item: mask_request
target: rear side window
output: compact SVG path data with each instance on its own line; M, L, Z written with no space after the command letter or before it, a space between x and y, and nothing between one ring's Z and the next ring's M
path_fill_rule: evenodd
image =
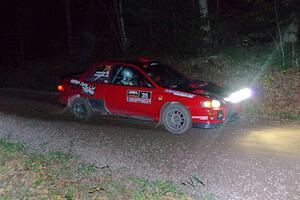
M97 70L90 74L86 80L86 81L91 82L104 83L108 83L109 81L110 74L111 70L111 65L102 65L104 66L99 66L97 69Z

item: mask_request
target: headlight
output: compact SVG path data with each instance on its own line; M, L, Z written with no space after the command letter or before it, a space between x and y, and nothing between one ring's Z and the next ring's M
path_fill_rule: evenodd
M201 102L201 106L207 108L217 108L221 106L221 102L217 100L213 99L215 100L209 100L203 101Z
M252 93L251 89L247 88L246 88L239 90L231 94L229 97L223 99L226 101L234 103L237 103L249 98L252 96Z
M212 106L213 108L217 108L221 106L221 102L217 100L212 100Z

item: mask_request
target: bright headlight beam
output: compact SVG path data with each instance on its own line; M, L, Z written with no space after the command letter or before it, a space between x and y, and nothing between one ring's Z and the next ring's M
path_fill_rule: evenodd
M243 89L240 91L241 95L243 98L243 99L247 99L251 97L252 93L252 91L248 88L244 88L246 89Z
M239 90L231 94L229 97L225 98L225 100L233 103L237 103L247 99L251 97L252 96L252 92L251 89L247 88L246 88Z

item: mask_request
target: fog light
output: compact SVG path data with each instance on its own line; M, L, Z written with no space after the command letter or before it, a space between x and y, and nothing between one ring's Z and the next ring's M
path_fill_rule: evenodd
M224 115L223 111L219 111L221 112L218 112L217 117L218 120L224 120Z

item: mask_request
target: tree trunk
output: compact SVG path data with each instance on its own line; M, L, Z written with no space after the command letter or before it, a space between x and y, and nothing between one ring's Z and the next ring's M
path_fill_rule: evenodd
M21 64L23 67L25 64L25 60L24 45L24 41L22 38L20 41L20 50Z
M122 52L125 53L127 49L128 45L128 40L125 28L124 18L123 9L123 0L116 0L114 4L115 4L115 10L119 32L121 44Z
M201 16L201 21L202 31L203 29L206 33L204 40L207 44L211 44L212 43L211 34L211 28L209 18L209 16L207 0L198 0L199 11Z
M72 24L71 15L70 0L65 0L66 17L67 34L67 51L69 56L71 56L73 54L72 37Z
M220 0L217 0L217 4L216 2L217 6L217 14L219 18L220 12Z
M122 53L122 46L119 31L117 30L118 28L118 26L116 22L115 11L115 0L111 1L107 4L106 12L107 18L109 21L109 32L111 33L113 44L112 42L112 46L111 46L113 51L112 52L111 51L112 55L118 54Z
M199 7L201 16L204 20L203 19L204 23L202 23L202 26L205 31L210 32L210 25L208 17L208 7L207 0L198 0Z
M285 58L284 43L282 35L281 27L279 21L278 11L278 7L277 0L274 0L274 7L276 19L277 29L279 36L279 45L282 58L282 66L285 66Z

